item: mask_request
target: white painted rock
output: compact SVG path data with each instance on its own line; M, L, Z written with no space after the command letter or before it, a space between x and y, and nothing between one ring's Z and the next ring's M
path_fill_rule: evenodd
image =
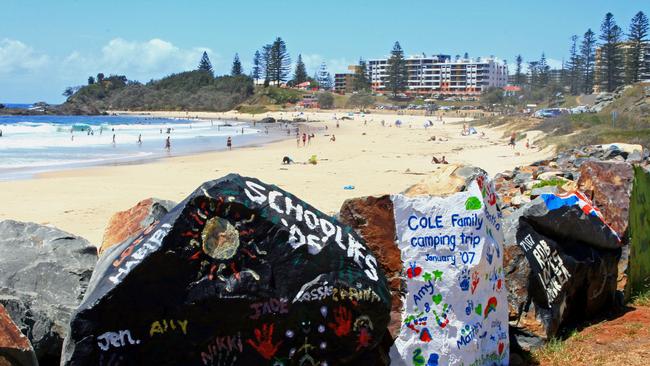
M502 263L503 249L503 235L501 229L501 215L497 208L493 185L486 177L481 176L469 184L467 191L443 198L429 196L407 197L403 195L392 195L397 237L406 276L407 292L402 311L402 326L391 352L391 365L435 366L440 365L508 365L509 359L507 291L505 287Z

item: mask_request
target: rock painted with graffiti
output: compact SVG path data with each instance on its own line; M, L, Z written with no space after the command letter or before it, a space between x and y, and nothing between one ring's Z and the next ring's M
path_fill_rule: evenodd
M384 336L390 317L391 301L386 279L373 254L359 235L350 228L282 189L255 179L232 174L204 184L161 219L139 235L107 250L97 264L84 299L71 322L71 331L66 343L62 364L179 365L326 365L375 363L373 357L379 357L375 349Z
M391 365L475 365L492 364L507 365L509 360L507 291L504 286L503 257L503 235L501 231L501 215L497 206L492 184L486 176L481 175L469 184L467 190L447 197L392 195L398 244L404 266L403 273L407 290L402 311L402 326L391 352Z

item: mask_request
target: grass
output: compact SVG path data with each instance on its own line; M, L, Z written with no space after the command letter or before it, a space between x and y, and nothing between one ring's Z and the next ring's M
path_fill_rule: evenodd
M532 353L535 360L542 361L555 365L565 364L569 363L570 359L570 352L567 352L567 348L566 341L556 338L552 338L542 347L536 350Z
M650 306L650 289L645 291L637 294L633 296L631 303L635 306Z
M237 109L239 113L252 114L259 114L267 112L268 110L266 106L254 105L240 105Z
M547 186L562 186L567 181L557 178L553 178L548 180L543 180L538 183L534 184L532 187L533 189L537 188L541 188Z
M578 106L577 96L567 95L566 94L564 98L564 102L561 105L562 108L572 108Z

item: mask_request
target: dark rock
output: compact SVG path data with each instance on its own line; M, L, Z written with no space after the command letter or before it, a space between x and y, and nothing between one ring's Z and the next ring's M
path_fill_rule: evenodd
M98 249L99 256L109 248L139 234L148 227L155 224L177 204L171 201L149 198L139 202L130 209L116 213L110 218L103 237L102 242Z
M563 327L574 326L582 321L596 317L616 303L617 266L620 255L619 241L615 234L596 216L577 201L589 202L578 196L561 197L544 194L506 218L504 225L506 245L504 259L504 269L506 273L511 331L522 349L529 350L540 345L546 340L557 335Z
M157 224L136 237L107 250L98 262L85 298L72 319L70 335L67 340L61 363L71 365L99 364L117 359L121 365L194 365L217 364L258 365L272 362L314 364L377 364L378 360L374 350L385 334L390 314L390 292L383 272L361 238L353 230L279 188L253 179L232 174L223 178L205 183L177 206Z
M580 178L578 181L578 189L591 199L594 204L601 212L606 223L624 239L627 230L629 213L630 196L632 188L633 176L632 166L627 163L603 162L590 161L581 166L580 171Z
M27 337L23 335L4 308L0 303L0 365L17 366L25 366L38 365L38 361L31 345Z
M262 119L261 118L260 123L274 123L276 122L275 118L271 117L267 117Z
M52 362L58 363L62 344L71 315L82 299L97 258L95 247L84 239L51 227L36 224L5 220L0 223L0 300L0 304L4 305L13 320L30 340L41 364Z
M644 157L643 158L643 153L640 151L636 150L631 153L628 156L626 160L629 163L638 163L642 161Z
M533 179L533 174L531 173L521 172L516 174L513 180L513 183L517 185L521 185Z
M543 187L533 188L531 192L531 198L533 198L539 196L543 194L553 194L558 193L558 187L556 186L545 186Z

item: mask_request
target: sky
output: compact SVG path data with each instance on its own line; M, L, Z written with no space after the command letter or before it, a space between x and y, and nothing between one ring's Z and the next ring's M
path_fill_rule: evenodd
M234 53L239 53L245 72L249 72L254 52L279 36L283 38L293 61L301 54L311 76L323 61L331 73L346 71L347 65L357 63L360 57L367 59L384 57L389 53L395 41L399 41L406 54L468 54L472 57L493 55L513 65L517 53L527 61L537 59L545 52L551 66L558 68L567 57L571 35L582 35L589 27L597 33L604 15L612 11L618 24L627 32L629 21L639 10L650 16L650 1L624 0L562 0L527 1L503 0L422 1L418 0L329 1L291 0L224 1L218 0L47 0L0 0L0 102L15 103L42 101L56 104L65 100L61 94L66 87L85 84L89 76L97 73L126 75L130 79L145 81L196 68L202 52L207 51L217 75L229 73Z

